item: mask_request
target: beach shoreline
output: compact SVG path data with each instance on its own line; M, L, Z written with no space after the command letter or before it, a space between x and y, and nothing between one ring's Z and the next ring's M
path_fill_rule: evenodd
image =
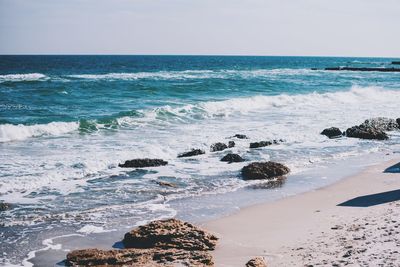
M324 237L316 237L322 232L326 233L330 231L330 227L343 224L351 224L351 220L358 217L349 216L349 210L360 210L349 207L336 207L336 205L357 196L393 190L400 187L400 181L395 180L397 174L383 173L384 169L400 161L400 157L394 153L383 158L378 164L363 166L361 170L321 187L276 200L263 202L243 207L226 215L222 215L217 218L194 222L206 230L216 234L220 239L216 251L212 252L217 266L243 266L247 261L256 256L263 256L270 266L303 266L307 264L299 264L303 259L303 255L297 254L307 251L304 242L309 241L322 242L331 238L330 236ZM39 250L28 262L32 262L36 266L52 266L56 263L60 264L67 253L75 249L91 248L95 247L105 249L118 248L116 245L125 232L131 228L125 227L116 231L85 235L77 235L55 238L47 249ZM385 210L385 204L372 208L380 211ZM369 183L361 183L366 175ZM368 215L369 207L360 216ZM372 178L371 174L376 175L377 179ZM61 249L53 248L59 245ZM327 218L323 216L335 216ZM381 178L383 183L379 184Z
M400 187L399 173L385 173L384 170L400 161L400 157L388 161L369 167L357 174L340 180L330 185L311 191L282 199L278 201L250 206L231 215L201 224L206 229L217 234L221 239L213 255L217 266L243 266L249 260L257 256L261 256L268 262L268 266L306 266L325 265L340 266L345 265L366 266L370 263L388 266L396 266L400 261L390 255L400 253L400 245L395 238L385 238L389 236L399 236L397 229L399 222L390 218L398 216L399 212L393 210L394 205L400 205L393 201L400 199L400 191L393 191ZM384 193L381 195L373 194Z

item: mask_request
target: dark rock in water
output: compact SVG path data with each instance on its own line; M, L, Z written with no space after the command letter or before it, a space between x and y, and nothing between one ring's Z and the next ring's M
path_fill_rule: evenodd
M376 117L378 118L372 118L364 121L360 126L362 128L373 128L377 130L384 131L390 131L397 130L400 128L398 123L393 119L381 117Z
M368 119L358 126L354 126L346 130L346 135L349 137L353 137L357 138L366 139L385 140L389 138L385 132L385 131L389 131L396 130L400 129L399 124L393 119L379 117L377 118Z
M325 129L321 132L321 135L324 135L330 138L336 138L342 136L342 132L339 128L333 127Z
M216 143L215 143L211 145L210 150L212 152L222 151L228 148L229 147L225 144L220 142Z
M267 162L258 162L252 163L242 168L242 175L244 180L269 179L270 179L288 174L291 170L289 168L282 164L270 161Z
M214 266L212 256L206 251L194 251L171 249L164 250L154 249L128 249L114 250L85 249L81 250L76 250L67 254L66 261L66 266L117 266L122 267L126 266L149 267L157 267L188 266Z
M156 181L157 184L164 187L169 187L176 188L179 187L175 184L170 182L162 181Z
M269 146L273 144L271 141L259 141L261 142L256 142L250 143L250 148L257 148L262 147Z
M396 121L398 125L399 129L400 127L400 118L397 118Z
M117 165L120 167L125 168L135 168L154 167L163 166L168 164L168 162L161 159L152 159L146 158L144 159L136 159L125 161L125 163Z
M241 156L237 154L230 153L226 155L221 159L221 161L230 163L237 162L241 162L245 161Z
M235 137L239 139L248 139L248 137L246 135L242 134L237 134L232 137Z
M199 155L204 154L205 154L205 151L200 149L192 149L191 151L182 153L178 155L178 158L185 157L190 157Z
M283 142L283 141L281 138L280 140L264 141L250 143L250 148L256 148L269 146L275 144L279 144L279 142Z
M230 148L235 147L235 142L233 141L229 141L228 144L229 149Z
M174 219L164 220L154 221L146 225L137 228L125 234L124 238L122 242L126 248L149 248L168 249L197 250L205 251L210 250L214 250L218 239L217 237L189 223Z
M11 207L12 206L8 203L2 202L0 202L0 212L3 211L9 210Z
M252 259L246 263L246 267L267 267L267 265L265 261L262 257L256 257Z
M370 71L377 72L400 72L400 68L379 68L373 67L369 68L365 67L328 67L330 68L326 68L323 70L332 71L357 71L372 72Z
M386 140L389 138L387 134L383 131L372 128L363 128L359 126L354 126L346 130L346 136L348 137L364 139L368 139L373 140L373 139L378 140Z
M400 65L400 61L392 61L391 64L396 65Z

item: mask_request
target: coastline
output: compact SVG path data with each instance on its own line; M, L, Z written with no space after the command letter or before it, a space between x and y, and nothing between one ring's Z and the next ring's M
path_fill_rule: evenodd
M334 179L324 186L320 186L305 192L301 192L276 199L260 201L231 210L216 217L206 218L182 218L182 214L178 214L177 218L186 219L219 236L220 240L216 251L212 252L217 266L243 266L251 258L255 256L263 256L268 262L269 266L281 266L285 264L292 266L304 266L285 261L295 259L293 255L292 248L305 247L304 240L311 240L326 228L340 223L340 220L351 220L347 213L336 217L336 221L326 221L322 218L334 210L338 197L348 200L353 195L361 195L369 192L388 191L400 187L400 182L386 180L390 176L395 176L399 174L381 174L384 169L400 161L400 157L395 153L380 153L381 157L364 158L360 160L365 164L361 166L358 160L352 162L353 172L339 178ZM51 266L60 265L68 252L77 249L97 247L103 249L119 248L118 244L125 233L134 227L126 225L121 228L102 233L82 234L77 233L69 236L61 236L48 240L44 248L31 253L29 258L24 260L26 266ZM372 179L368 184L361 181L369 171L380 176L386 184L381 185ZM255 197L266 190L259 190L259 192L254 191ZM330 168L343 168L343 165L334 165ZM317 224L323 221L323 227ZM371 164L375 160L379 163ZM301 205L300 209L295 205ZM297 258L302 256L297 254Z
M263 256L269 266L292 266L323 265L329 263L338 266L345 264L368 262L394 264L399 262L391 262L385 252L389 253L390 247L383 252L375 245L389 242L379 231L381 226L387 233L386 226L398 229L397 220L389 226L389 218L396 212L392 210L394 203L380 203L390 199L390 191L400 188L399 173L384 173L384 170L400 161L400 157L374 165L355 175L340 180L331 185L315 190L282 199L278 201L250 206L226 217L203 223L202 227L220 236L220 242L213 254L216 266L243 266L250 259L256 256ZM369 196L364 199L372 206L364 207L355 207L353 202L345 202L361 196ZM343 242L347 235L362 235L361 239L354 238L348 242ZM347 251L357 250L360 245L365 250L366 243L368 251L349 252L346 256ZM365 236L374 233L379 236L372 237L370 241ZM377 198L370 195L387 192ZM395 192L395 199L400 199L400 193ZM381 252L381 256L377 257L373 251ZM357 259L353 260L352 253L357 255ZM396 242L395 247L399 248L400 244ZM399 233L394 230L390 235ZM357 230L353 232L355 225Z

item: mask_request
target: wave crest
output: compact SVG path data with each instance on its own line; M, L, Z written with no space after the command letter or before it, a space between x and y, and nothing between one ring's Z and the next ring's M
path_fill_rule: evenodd
M81 133L90 133L102 130L117 130L120 128L131 128L148 126L152 127L165 126L169 124L194 123L199 120L252 114L260 112L279 112L294 113L300 110L314 115L324 110L325 112L340 110L345 111L347 106L358 106L360 110L364 110L367 117L374 114L370 112L378 107L396 108L400 97L400 90L389 90L377 87L360 87L354 86L350 90L336 92L322 93L312 92L314 93L291 95L285 94L270 96L261 95L249 97L236 98L220 101L211 101L174 107L167 105L153 109L122 112L107 118L88 120L81 120L78 122L53 122L48 124L27 126L6 124L0 126L0 142L4 142L23 139L45 135L58 135L77 130ZM384 112L384 110L378 110L378 112ZM381 115L377 113L376 116Z
M31 73L27 74L14 74L0 75L0 83L9 82L25 82L40 81L44 81L49 79L49 77L43 74L39 73Z
M48 136L48 135L55 136L60 135L77 130L80 125L76 122L50 122L52 123L44 124L26 125L18 124L20 125L6 124L0 125L0 142L8 142L12 141L23 140L31 137Z

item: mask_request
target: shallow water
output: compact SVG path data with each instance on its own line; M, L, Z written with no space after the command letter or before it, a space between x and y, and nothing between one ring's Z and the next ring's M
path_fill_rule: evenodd
M321 68L331 66L386 66L392 59L279 57L191 57L121 56L0 56L0 161L0 199L15 205L12 210L0 214L1 223L0 234L4 241L0 245L0 256L4 262L21 263L29 251L42 247L43 240L60 235L131 227L143 221L176 215L195 220L220 214L224 211L232 211L231 192L241 192L240 204L251 204L255 198L261 201L272 199L275 194L273 189L262 191L262 197L248 189L249 184L240 179L240 169L247 163L227 164L218 160L229 151L239 153L248 161L261 160L273 160L285 163L293 170L289 180L279 190L279 194L287 195L324 185L326 178L309 173L330 163L391 151L398 143L400 136L398 132L390 132L391 140L382 142L343 138L330 140L318 134L326 127L335 126L343 130L370 117L384 116L395 118L399 117L398 106L400 77L398 73L377 73L312 71L313 67ZM161 158L170 162L167 166L142 170L118 168L118 164L126 160L139 157ZM213 142L234 140L237 146L226 151L211 153L208 148ZM284 143L260 149L249 149L249 142L282 138ZM176 158L177 154L193 148L202 148L208 152L204 155L192 158ZM176 184L177 188L164 188L156 181L168 181ZM238 133L246 134L251 138L242 140L228 138Z

